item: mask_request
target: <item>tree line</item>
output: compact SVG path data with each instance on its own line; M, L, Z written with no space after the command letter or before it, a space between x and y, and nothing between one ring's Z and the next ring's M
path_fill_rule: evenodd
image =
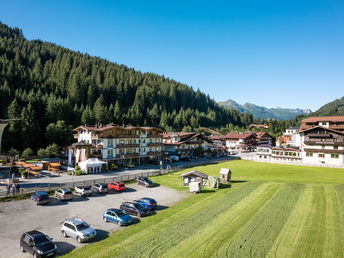
M6 129L3 139L3 149L15 148L21 151L28 147L36 151L40 148L53 143L64 146L73 142L72 128L82 124L107 123L111 122L121 125L146 125L158 127L167 131L194 131L201 127L208 127L219 128L231 124L244 128L254 121L252 115L221 107L207 95L189 86L165 77L151 73L143 73L119 64L78 52L39 40L26 40L21 30L17 28L11 28L0 22L0 118L21 118L21 120L13 122Z

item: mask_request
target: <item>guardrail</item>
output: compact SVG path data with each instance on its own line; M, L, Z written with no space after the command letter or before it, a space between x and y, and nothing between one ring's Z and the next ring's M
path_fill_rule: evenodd
M179 170L197 166L207 165L211 164L215 164L229 160L240 159L240 157L226 157L225 159L217 160L209 160L197 162L193 162L193 163L176 166L170 169L158 170L153 170L137 173L124 174L120 174L116 176L111 176L98 179L92 179L76 180L68 182L60 183L42 183L32 184L35 186L28 188L22 188L18 191L12 192L10 189L10 192L6 191L0 191L0 197L12 196L24 194L29 194L39 190L45 191L49 191L56 190L60 188L74 188L75 186L88 185L92 185L96 183L109 183L115 181L130 181L134 180L138 177L143 176L148 177L166 174L178 171Z

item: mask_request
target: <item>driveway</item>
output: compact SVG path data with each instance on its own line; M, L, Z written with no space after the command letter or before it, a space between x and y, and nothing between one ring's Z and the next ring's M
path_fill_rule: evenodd
M50 204L42 206L37 206L30 200L13 201L5 203L0 203L0 216L1 226L0 243L1 257L30 257L30 255L21 252L19 248L19 240L23 232L29 231L33 229L38 229L52 237L58 248L58 256L88 243L78 244L75 239L63 237L60 231L61 224L66 218L78 217L83 219L97 230L97 236L91 241L98 241L110 233L121 228L113 223L105 223L102 219L102 215L105 209L110 208L118 208L123 201L127 201L143 197L150 197L156 199L158 203L157 211L169 207L180 200L188 194L185 192L181 192L162 186L151 188L146 188L133 184L129 184L125 192L119 193L111 193L104 195L93 193L92 197L83 197L75 196L73 201L63 202L53 199Z

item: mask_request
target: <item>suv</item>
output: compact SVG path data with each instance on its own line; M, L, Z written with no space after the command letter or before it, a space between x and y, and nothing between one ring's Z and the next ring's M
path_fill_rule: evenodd
M55 255L57 251L57 247L52 241L52 239L43 233L37 230L33 230L23 234L20 240L20 248L22 252L27 252L31 254L35 257L47 257Z
M72 218L74 219L69 219L62 223L61 230L63 236L66 237L71 237L76 239L78 243L84 242L89 240L96 236L96 230L90 227L90 225L78 218Z
M154 185L155 184L146 177L137 177L136 180L137 184L140 185L147 187L145 188L149 187L153 187Z
M135 203L137 203L151 210L153 210L157 207L157 203L156 200L155 200L151 198L143 197L145 198L141 198L133 201Z
M48 193L44 191L37 191L31 195L31 199L35 201L36 205L42 204L46 204L50 202L50 199Z
M76 186L75 189L75 193L80 194L81 196L85 196L89 195L88 196L92 194L92 191L90 187L88 186Z
M139 217L141 217L145 216L150 215L150 210L143 206L137 203L129 202L125 202L120 205L120 209L124 210L127 214Z
M108 193L109 190L107 184L101 183L97 183L92 186L92 191L100 193Z
M106 222L112 222L117 224L121 226L128 225L133 221L133 218L129 215L125 213L122 210L118 209L111 208L106 210L105 211L103 215L103 220Z
M112 183L108 183L108 187L109 189L113 189L117 191L124 191L125 189L125 185L123 183L119 182L110 182Z
M61 188L63 189L56 190L55 193L55 197L60 200L72 200L74 198L73 194L71 190L67 188Z

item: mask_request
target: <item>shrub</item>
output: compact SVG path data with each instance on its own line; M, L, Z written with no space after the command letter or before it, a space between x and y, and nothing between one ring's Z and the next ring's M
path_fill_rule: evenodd
M22 153L22 157L23 157L27 158L33 155L33 150L32 152L31 148L26 148Z
M14 156L19 155L19 151L13 148L11 148L9 152L10 155Z
M42 158L47 156L47 153L45 149L44 148L40 148L37 152L37 155Z
M58 148L57 144L54 143L46 147L46 155L50 157L57 157L59 153L59 146Z
M21 176L26 178L29 174L28 172L23 169L20 169L19 171L21 175Z

